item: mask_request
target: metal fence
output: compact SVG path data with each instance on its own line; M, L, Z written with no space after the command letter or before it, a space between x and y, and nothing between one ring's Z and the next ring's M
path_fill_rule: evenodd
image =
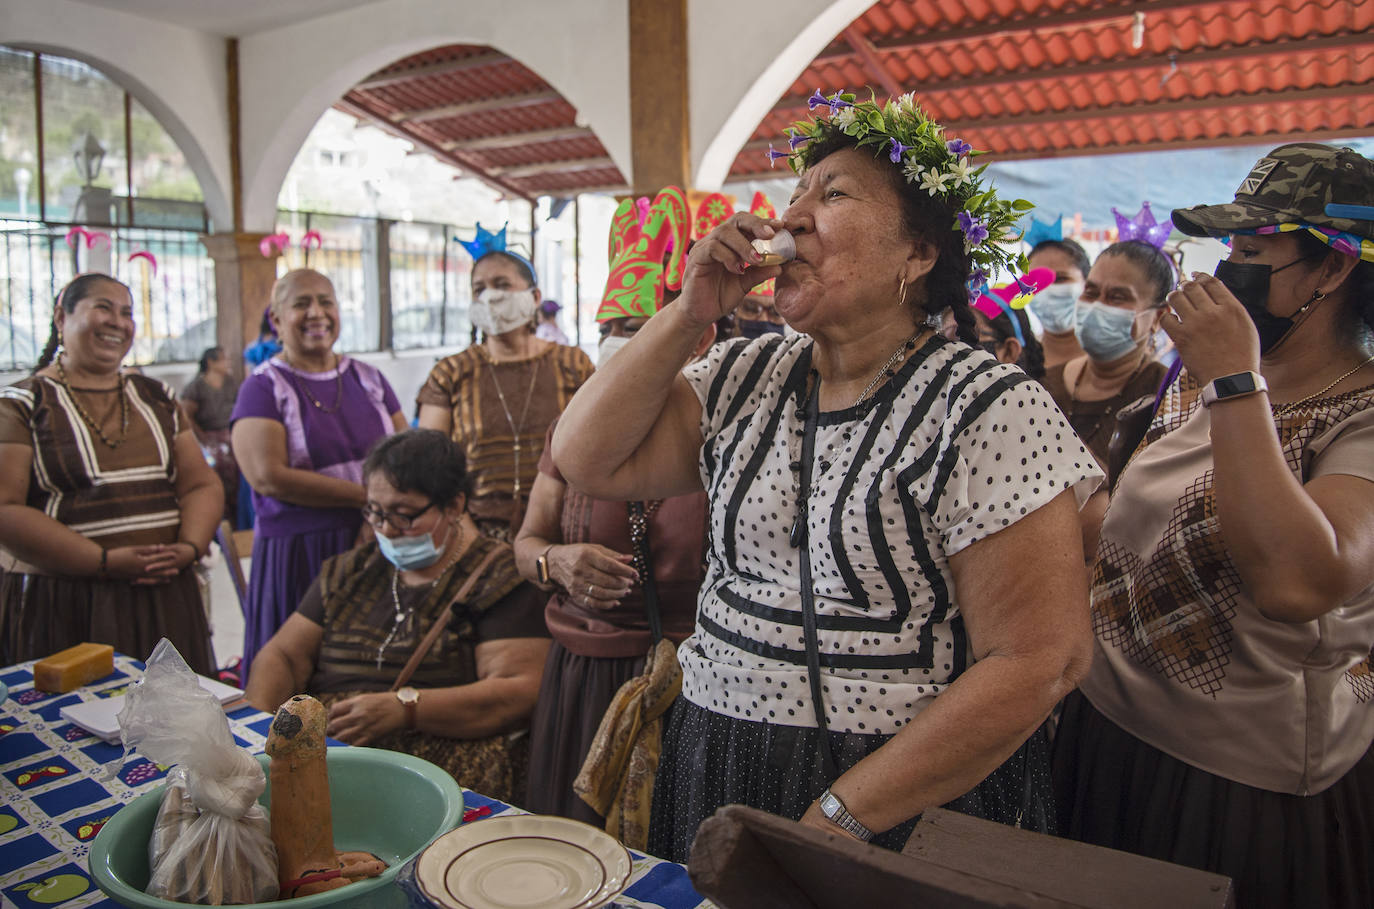
M192 361L216 342L216 305L213 263L193 230L109 226L90 248L80 234L68 241L69 224L0 219L0 371L30 370L47 340L56 293L79 271L108 271L130 286L134 299L137 335L128 361L135 364ZM276 229L292 238L279 263L279 273L298 267L315 268L330 277L340 301L340 350L348 352L462 347L472 336L469 319L471 258L455 239L454 225L280 210ZM144 257L129 259L137 251L148 251L156 259L156 268ZM511 232L511 244L528 244L528 237ZM302 238L314 231L320 242L302 245Z
M0 219L0 371L31 370L49 337L56 293L75 275L83 271L105 271L128 284L132 292L137 333L127 362L138 364L192 360L215 343L215 290L213 265L194 231L135 227L109 227L88 237L78 234L69 237L70 225ZM129 258L138 252L150 253L154 261L144 257Z

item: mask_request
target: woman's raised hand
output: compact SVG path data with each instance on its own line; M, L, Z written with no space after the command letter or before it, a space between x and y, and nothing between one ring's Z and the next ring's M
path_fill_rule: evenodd
M579 605L597 609L608 609L618 604L620 598L628 594L639 577L632 565L632 556L617 552L599 544L581 543L555 546L548 552L549 572L552 579L567 592L573 601Z
M783 225L780 220L760 218L747 212L738 212L693 246L688 256L682 293L676 304L684 307L693 320L703 327L732 312L741 303L752 287L781 274L781 266L760 266L762 256L750 246L753 239L770 239Z
M1222 282L1214 276L1195 272L1190 280L1184 282L1165 298L1171 311L1165 314L1160 323L1177 348L1184 365L1192 377L1204 384L1218 377L1258 369L1260 356L1258 334L1245 308Z

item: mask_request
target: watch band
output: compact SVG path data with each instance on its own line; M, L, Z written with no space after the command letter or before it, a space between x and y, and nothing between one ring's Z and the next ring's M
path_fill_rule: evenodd
M820 797L819 804L822 814L828 819L855 837L865 842L870 841L875 834L850 814L842 801L827 788Z
M1267 384L1263 376L1253 371L1248 371L1217 377L1203 387L1200 396L1201 404L1207 408L1218 401L1255 394L1267 390Z
M551 582L551 578L549 570L548 554L555 545L551 543L537 558L535 566L536 570L537 582L541 585L548 586Z

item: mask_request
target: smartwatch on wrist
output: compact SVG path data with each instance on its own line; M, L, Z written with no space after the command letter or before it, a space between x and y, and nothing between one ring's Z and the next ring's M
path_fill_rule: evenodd
M1200 397L1203 406L1209 407L1218 401L1251 395L1261 392L1267 391L1267 384L1262 375L1252 371L1247 371L1216 378L1203 387Z
M821 812L827 819L862 841L869 842L875 834L851 815L846 808L842 801L827 788L820 797L819 804Z

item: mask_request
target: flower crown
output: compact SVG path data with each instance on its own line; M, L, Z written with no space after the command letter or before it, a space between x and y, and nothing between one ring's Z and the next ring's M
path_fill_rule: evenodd
M770 145L767 153L770 163L784 157L798 175L809 166L806 144L822 137L828 125L855 139L859 148L873 148L876 154L886 151L889 160L900 167L907 182L948 203L957 213L951 228L963 233L964 248L974 266L968 281L969 299L974 299L987 288L987 281L1000 270L1023 274L1028 269L1024 257L999 245L1019 238L1013 227L1021 214L1033 208L1033 203L1020 199L1009 201L998 199L994 190L980 179L987 166L973 167L972 159L981 154L961 139L945 137L945 129L922 111L911 92L879 106L876 99L856 103L854 94L841 91L827 98L818 89L807 102L810 111L825 105L830 113L823 119L798 121L786 130L789 150L779 152Z

